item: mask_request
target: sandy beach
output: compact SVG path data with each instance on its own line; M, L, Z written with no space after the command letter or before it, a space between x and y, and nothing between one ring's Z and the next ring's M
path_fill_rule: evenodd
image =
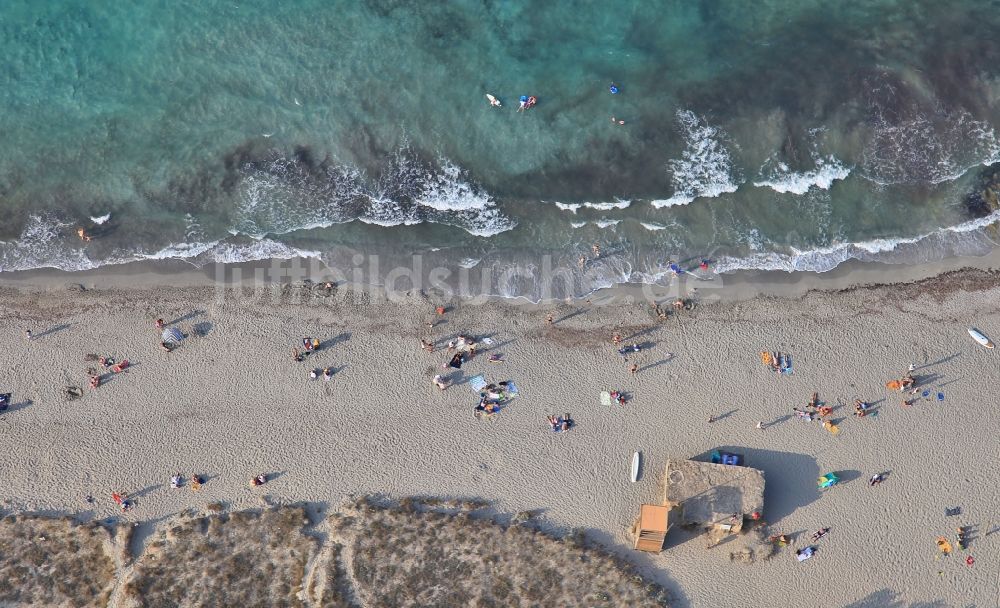
M165 517L218 500L231 510L259 507L262 493L280 501L337 504L350 494L484 498L502 515L537 509L542 527L560 534L577 528L638 566L642 573L670 590L673 606L1000 606L999 417L993 383L1000 377L1000 356L973 343L965 329L975 326L994 340L1000 339L1000 274L971 269L913 283L711 303L658 320L646 302L598 306L583 302L553 306L449 303L450 311L437 318L434 298L415 294L398 302L341 288L328 295L302 289L252 294L203 286L122 285L99 276L0 287L0 392L13 392L13 405L0 419L8 465L0 469L0 496L4 512L76 513L95 520L119 515L110 493L126 491L137 503L123 518L142 523L138 543ZM731 562L729 542L707 550L703 537L672 529L662 554L635 553L628 531L642 502L660 502L666 459L695 457L728 446L766 474L765 518L773 531L794 535L794 545L752 565ZM463 366L455 384L442 392L430 382L446 360L445 343L462 333L494 343ZM490 382L513 380L520 395L489 421L472 416L478 398L465 381L480 373ZM835 409L840 436L792 415L815 392ZM128 372L109 376L96 391L87 387L87 354L130 360ZM932 396L903 408L901 395L884 387L913 364L917 384ZM957 526L972 526L970 548L941 558L934 538L953 535ZM791 353L795 373L778 376L759 362L762 350ZM820 527L831 527L813 559L797 564L793 554ZM157 317L187 336L173 352L161 351ZM169 488L174 472L202 475L207 481L199 492ZM321 350L296 363L290 354L305 335L322 340ZM577 427L566 433L551 433L545 415L571 413ZM614 332L644 348L625 362L610 342ZM631 396L626 406L601 406L599 394L618 389ZM639 482L628 481L630 455L638 449L645 458ZM815 478L834 470L843 482L820 493ZM851 416L855 398L874 404L878 415ZM309 369L334 367L331 381L309 379ZM248 480L263 471L272 478L264 488L250 488ZM83 387L83 398L66 400L65 386ZM421 338L437 343L434 354L420 350ZM886 472L884 484L870 488L867 479Z

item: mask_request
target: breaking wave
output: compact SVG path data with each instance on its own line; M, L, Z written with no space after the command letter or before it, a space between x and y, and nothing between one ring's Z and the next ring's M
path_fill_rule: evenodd
M812 188L827 190L831 187L834 181L845 179L850 174L851 170L830 154L830 156L816 158L815 168L804 172L796 172L791 170L786 163L780 162L770 168L762 167L761 171L762 179L753 183L757 187L767 187L779 193L789 193L799 195L805 194Z
M375 179L353 166L337 165L319 169L306 167L296 160L282 157L263 163L247 163L243 168L239 202L235 213L232 231L256 238L330 226L355 220L382 226L413 225L427 222L458 227L475 236L488 237L513 229L517 224L502 213L489 193L473 183L465 171L447 159L440 159L435 163L419 162L405 149L400 149Z
M738 178L734 176L734 169L731 155L723 142L724 137L718 128L708 124L701 118L689 110L680 110L677 114L677 120L685 142L685 148L680 159L673 159L667 162L674 193L669 199L652 200L652 205L657 208L688 204L701 197L716 197L722 194L735 192L738 188Z

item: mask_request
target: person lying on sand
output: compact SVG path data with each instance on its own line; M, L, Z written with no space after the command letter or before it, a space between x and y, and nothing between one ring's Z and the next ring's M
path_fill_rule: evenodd
M255 477L251 479L251 486L259 486L264 484L267 482L267 478L265 474L262 473Z
M438 374L439 375L435 375L432 381L434 385L441 390L445 390L451 383L445 379L442 375Z

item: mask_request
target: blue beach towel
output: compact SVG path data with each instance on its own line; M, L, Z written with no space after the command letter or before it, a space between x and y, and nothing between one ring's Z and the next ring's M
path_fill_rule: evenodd
M477 375L469 379L469 383L471 390L475 393L479 393L487 384L487 383L483 375Z

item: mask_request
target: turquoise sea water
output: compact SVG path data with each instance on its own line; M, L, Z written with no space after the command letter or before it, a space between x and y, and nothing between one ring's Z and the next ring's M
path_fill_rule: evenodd
M185 257L197 263L309 254L335 264L354 251L400 255L435 251L438 262L488 265L535 264L544 253L571 267L597 243L603 258L588 261L577 291L618 281L663 281L668 260L712 257L720 270L758 268L823 271L851 257L913 263L959 254L980 254L994 246L998 211L981 195L1000 156L1000 56L998 2L888 0L832 3L806 0L547 3L516 1L106 2L10 0L0 10L0 90L4 111L0 116L0 270L49 266L76 269L151 257ZM519 95L537 95L537 107L517 113ZM532 293L531 281L514 289L494 284L496 293ZM490 108L487 92L502 99L503 108ZM94 238L85 244L75 234L81 226Z

